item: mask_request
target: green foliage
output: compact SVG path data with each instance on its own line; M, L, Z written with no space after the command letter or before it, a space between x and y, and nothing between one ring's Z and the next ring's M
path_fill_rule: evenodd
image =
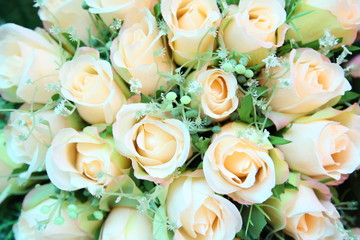
M344 104L348 102L350 102L356 100L360 97L360 94L356 92L351 91L347 91L341 98L337 104L339 105L340 104Z
M266 216L260 206L255 204L256 205L252 205L249 207L243 207L241 213L243 221L243 225L242 229L238 234L237 232L237 237L241 238L243 240L252 240L259 239L262 231L266 225Z
M37 9L33 5L33 1L29 0L13 0L9 1L3 0L5 1L0 1L0 24L2 23L9 22L18 24L27 28L33 29L42 25L42 24L37 14Z
M7 199L1 204L0 205L0 239L5 240L10 240L14 239L13 233L12 231L13 223L14 225L17 221L21 211L23 196L14 196L16 197L11 197Z
M270 135L269 140L272 144L273 145L282 145L287 144L292 142L288 140L287 140L282 137L275 136L271 136Z

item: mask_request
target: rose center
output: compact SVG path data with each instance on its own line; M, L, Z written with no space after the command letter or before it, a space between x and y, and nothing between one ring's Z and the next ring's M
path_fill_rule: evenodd
M206 14L203 9L196 5L195 3L190 2L183 7L182 7L177 11L177 15L178 23L180 28L186 30L190 30L190 31L199 29L202 26L206 19Z
M210 87L211 91L211 95L214 101L219 102L223 102L227 97L228 93L225 80L220 76L219 76L211 82Z
M256 8L254 8L249 11L249 19L253 26L260 30L267 31L271 30L271 29L273 26L273 19L270 18L270 15L271 17L273 13L268 9Z

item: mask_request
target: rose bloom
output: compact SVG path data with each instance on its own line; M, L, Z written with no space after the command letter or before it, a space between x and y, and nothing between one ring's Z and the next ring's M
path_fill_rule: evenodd
M179 227L175 231L174 240L180 240L204 239L209 240L223 240L232 239L238 231L240 231L242 224L242 219L239 210L228 200L214 193L208 185L204 178L201 176L190 176L177 178L174 182L170 184L166 200L167 215L170 221L174 222Z
M335 206L331 203L331 194L328 188L323 184L313 181L298 181L297 186L298 190L285 188L285 192L281 194L279 199L272 197L264 203L273 207L264 207L264 209L270 218L269 223L274 226L274 231L282 230L287 234L298 240L306 239L307 240L332 239L345 239L344 237L338 229L338 225L342 225L339 219L339 214L336 210Z
M360 55L355 56L350 62L345 65L349 66L353 66L350 69L350 75L355 78L360 78Z
M100 236L100 240L129 239L154 240L153 233L153 225L151 219L145 215L140 214L136 208L124 207L118 207L112 209L105 222L103 225L102 230ZM139 226L141 226L141 230L139 232Z
M196 73L192 80L188 83L191 84L191 81L195 81L199 83L202 87L203 91L200 95L195 97L196 101L192 101L191 105L195 108L200 104L203 114L209 116L213 121L218 122L222 121L228 118L232 112L233 112L237 109L239 101L236 95L238 87L236 78L235 78L234 74L226 72L221 69L209 69L204 71Z
M77 120L75 116L65 117L55 114L55 111L50 110L35 112L26 112L29 106L23 105L20 110L12 112L5 128L7 154L14 163L19 164L25 164L29 165L28 170L20 176L25 178L29 177L32 172L44 170L44 161L48 147L49 147L55 134L56 134L62 129L70 126L77 127L79 125L72 120Z
M292 20L292 22L297 29L298 33L294 30L289 31L287 38L290 39L295 39L304 43L306 43L317 40L323 36L325 30L329 30L331 34L338 38L343 38L342 43L336 46L345 45L351 45L355 40L357 32L360 28L360 2L357 0L321 0L323 1L315 0L305 0L298 4L293 14L294 16L307 11L312 11L302 16Z
M161 119L156 117L148 116L141 118L136 115L146 110L146 104L138 103L140 104L131 104L125 105L121 108L116 117L116 121L113 125L113 134L117 150L123 155L130 158L134 169L134 173L137 178L160 182L171 175L177 168L182 166L191 154L191 141L189 132L184 123L176 119Z
M332 179L339 180L344 176L353 172L360 166L360 110L359 105L356 104L342 111L329 108L322 111L318 112L312 116L298 119L284 135L284 138L293 142L284 145L278 146L285 155L285 159L288 163L291 170L297 171L318 179Z
M90 48L79 48L76 56L74 59L63 64L61 68L59 77L61 82L61 92L64 97L74 102L81 117L86 121L92 124L102 123L111 124L115 119L115 115L120 108L126 101L126 99L120 88L116 84L113 80L113 74L110 63L104 60L101 60L97 50Z
M13 225L13 231L16 240L47 240L51 239L74 240L94 240L96 231L101 226L101 221L91 221L87 220L87 216L91 214L93 210L86 210L79 214L76 220L71 219L68 214L67 208L68 204L65 202L57 207L53 218L49 213L45 214L42 209L53 205L53 211L59 201L48 197L55 194L55 188L50 184L48 184L32 190L26 195L24 199L20 216L17 223ZM58 225L54 223L55 217L57 217L59 212L65 221L62 224ZM90 204L86 203L84 204L77 204L79 210L88 208ZM48 221L47 225L43 225L42 222L45 222Z
M95 126L88 126L79 132L71 128L66 128L60 131L55 137L47 153L46 160L46 169L51 182L60 189L67 191L71 191L86 188L94 195L99 187L106 186L112 181L114 177L124 174L126 169L130 167L129 161L115 151L113 144L113 138L101 138Z
M114 18L123 20L126 15L130 11L134 9L148 8L151 10L153 6L152 5L153 0L120 0L116 1L102 0L84 0L89 7L89 12L95 14L99 14L107 25L111 25Z
M89 15L88 11L83 9L82 6L83 0L43 0L39 5L39 9L38 14L43 23L44 27L48 30L55 28L59 28L63 31L69 31L75 36L79 37L82 41L87 42L89 35L88 31L90 30L93 35L96 35L96 29Z
M191 66L198 57L203 57L199 55L213 51L215 46L215 34L210 32L220 25L221 15L215 0L167 0L165 1L161 1L161 13L170 31L168 34L169 44L174 54L175 62L179 65Z
M284 42L286 32L288 27L285 23L286 18L285 5L285 0L241 0L239 6L230 8L230 13L224 18L220 27L219 36L221 40L229 50L234 50L240 53L245 53L251 56L249 64L254 65L259 63L269 55L269 50L270 48L282 46Z
M288 168L282 157L282 154L276 149L274 149L268 140L263 140L263 145L252 139L243 137L237 137L243 133L250 132L247 137L251 137L251 132L255 134L255 129L251 128L247 128L246 124L234 122L225 125L219 134L214 135L213 139L206 152L203 161L203 166L205 177L209 185L216 193L228 195L236 201L242 204L247 204L262 203L272 195L272 189L275 185L285 181L288 174Z
M16 102L28 102L45 103L54 94L47 89L49 83L57 82L58 76L57 68L60 61L60 50L59 46L51 41L50 37L46 37L45 32L43 35L40 31L36 32L14 24L8 23L0 26L0 93L3 98L9 101Z
M123 79L131 85L131 81L138 81L142 84L137 90L146 95L155 95L155 92L162 86L166 86L166 80L158 74L161 73L171 74L173 66L169 57L165 50L159 29L157 27L157 23L155 18L148 9L142 8L144 9L134 9L127 16L117 38L113 42L110 50L111 54L111 61L114 67Z
M352 88L344 75L344 71L340 65L331 62L327 57L312 49L304 48L299 49L294 49L285 57L289 63L270 68L269 73L272 79L262 79L261 84L274 89L270 104L272 111L290 114L298 114L303 115L313 111L332 100L342 95ZM262 76L266 78L265 71Z

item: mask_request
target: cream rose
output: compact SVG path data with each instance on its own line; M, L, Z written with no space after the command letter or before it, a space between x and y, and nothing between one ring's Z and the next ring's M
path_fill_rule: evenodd
M219 240L232 239L238 231L240 231L242 224L242 219L239 210L228 200L216 194L212 191L203 177L190 176L177 178L174 182L170 184L166 200L167 214L169 220L175 223L178 228L175 232L174 239L179 240L190 240L194 239L207 240Z
M360 145L360 113L358 105L353 105L351 108L341 111L330 108L317 113L311 117L307 117L297 120L285 134L283 138L293 141L289 144L278 146L285 155L285 159L288 163L291 170L297 171L318 179L331 179L340 180L343 175L353 173L360 165L360 153L359 149Z
M278 150L274 149L267 139L262 139L262 144L256 142L252 139L256 134L256 130L252 128L247 128L246 124L238 123L233 122L228 124L223 127L221 132L213 137L212 141L205 154L203 161L203 166L205 177L209 185L216 193L228 195L236 201L243 204L247 204L262 203L272 195L272 189L275 185L286 180L288 172L288 168L282 158L282 154Z
M137 117L146 110L146 104L133 104L125 105L121 108L116 117L116 121L113 125L113 134L117 150L122 154L132 160L132 164L135 176L140 179L145 179L160 182L171 175L177 168L182 166L191 154L191 141L189 132L184 123L176 119L161 119L156 117L148 116L141 118Z
M212 52L215 46L215 41L214 30L220 25L221 15L215 0L165 0L161 2L161 13L170 31L168 34L169 44L174 54L175 62L180 65L185 64L186 66L190 66L198 60L202 58L204 59L204 54Z
M60 189L67 191L71 191L86 188L94 195L99 187L106 186L112 181L114 177L124 174L126 169L130 168L130 164L128 160L116 152L111 138L101 138L95 126L85 127L81 133L71 128L66 128L62 130L55 136L46 156L46 169L51 182Z
M229 117L231 113L237 109L239 101L236 95L238 87L236 77L231 73L226 72L221 69L209 69L195 74L194 79L190 79L190 85L191 81L195 81L199 83L202 87L202 93L198 96L196 101L192 101L191 105L195 108L199 104L203 113L204 114L210 117L213 121L218 122L222 121Z
M100 236L100 240L107 240L120 239L129 240L134 239L149 240L153 240L153 225L150 218L145 215L140 214L137 209L133 208L125 207L119 207L112 209L105 222L103 225L102 230ZM141 231L139 231L139 226L141 226Z
M223 19L218 36L228 49L247 54L251 56L249 63L251 66L259 63L269 55L269 49L280 46L284 43L285 35L288 27L285 23L286 18L285 5L285 0L242 0L237 8L233 7L230 11L230 14Z
M57 27L64 31L69 31L75 36L79 37L83 41L87 43L89 35L89 29L93 35L96 34L96 29L90 17L88 12L82 8L83 0L45 0L40 3L38 14L43 23L44 27L49 30L53 27Z
M77 50L79 55L72 60L65 63L61 68L59 77L61 84L61 92L64 97L74 102L81 117L86 121L92 124L102 123L111 124L115 119L115 115L122 105L126 102L126 98L120 89L113 80L113 74L110 63L104 60L100 60L99 53L95 49L87 48L81 48Z
M62 129L71 126L77 127L77 124L72 123L72 117L65 118L56 114L51 110L35 112L27 112L28 106L24 105L19 110L12 112L5 128L6 142L7 142L6 146L8 155L13 162L17 164L25 164L29 165L29 169L20 176L26 178L33 172L44 170L44 161L46 154L46 152L51 143L54 136Z
M55 189L50 183L37 188L35 188L26 195L23 204L22 210L18 222L13 227L14 236L16 240L47 240L51 239L74 240L94 240L96 231L101 226L101 221L91 221L87 220L87 216L91 214L92 210L85 210L89 207L90 203L81 204L77 204L78 208L84 210L77 217L75 220L70 218L67 209L68 204L64 200L62 204L56 199L49 198L50 196L55 195ZM63 224L56 224L55 220L59 213L63 220ZM50 208L50 212L46 214L43 209L46 208ZM54 214L54 216L49 215L52 210Z
M136 89L145 95L155 95L155 92L162 86L166 86L166 79L159 74L160 73L172 74L172 64L167 52L164 53L165 49L162 43L162 35L158 29L155 18L148 9L142 8L144 9L134 9L125 19L124 24L120 31L119 35L113 42L110 50L111 54L111 61L114 67L123 79L127 82L131 84L132 81L139 81L141 86Z
M280 195L280 199L272 198L266 201L265 204L273 207L274 208L266 207L264 209L271 219L269 222L274 226L274 231L282 230L297 240L307 239L308 240L331 239L345 239L344 237L338 229L337 225L341 223L339 219L339 215L335 207L331 202L331 195L329 189L323 184L313 181L299 181L297 185L298 190L290 189L285 188L285 192Z
M262 84L274 89L270 104L272 111L290 114L298 114L303 115L313 111L332 100L342 95L347 91L351 89L349 82L345 78L343 69L337 64L331 63L329 59L315 50L306 48L292 50L285 58L290 62L270 69L269 75L271 76L271 79L262 80Z
M106 0L85 0L86 4L90 7L88 12L95 14L99 14L106 23L110 25L114 17L123 20L128 12L134 9L149 8L151 11L152 7L152 0L122 0L118 1Z
M287 38L291 39L291 38L302 41L304 44L318 39L323 36L325 30L329 30L331 34L339 38L343 38L341 45L351 45L355 40L357 32L360 27L360 2L356 0L305 0L298 4L293 14L294 16L303 12L309 11L309 13L293 20L292 21L293 25L297 28L298 33L294 30L289 31ZM312 24L315 22L319 24Z
M45 103L54 94L48 90L48 84L57 82L58 76L58 65L60 62L60 47L55 44L48 38L39 33L14 24L9 23L0 26L0 93L4 99L14 102L28 102Z

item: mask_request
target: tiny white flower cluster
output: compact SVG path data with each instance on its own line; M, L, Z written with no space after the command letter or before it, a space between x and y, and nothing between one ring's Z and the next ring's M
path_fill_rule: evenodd
M201 94L203 91L203 89L200 83L196 81L191 81L187 87L186 90L187 92L192 94L197 95Z
M336 62L336 63L340 65L341 64L345 62L347 62L346 58L348 55L352 55L352 52L347 49L345 45L342 45L343 50L341 54L337 57Z
M141 94L141 91L138 89L141 89L143 87L141 82L137 79L133 78L132 79L131 78L129 82L130 86L130 91L136 94Z
M111 26L110 24L110 29L117 30L119 30L121 28L122 24L122 20L118 19L119 18L114 18L112 24Z
M69 110L66 106L67 101L65 99L61 99L63 100L58 101L58 103L56 107L54 109L55 114L62 116L66 116L64 117L71 115L75 109L75 107L73 107L73 110Z
M326 55L339 43L337 38L330 33L329 30L325 30L324 34L319 40L320 49L323 54Z
M265 144L268 140L268 136L269 138L270 134L266 129L263 131L258 130L254 128L246 128L238 132L238 137L244 139L249 140L257 144Z
M281 65L279 58L274 54L272 54L270 55L261 61L265 63L265 68L267 72L270 68L278 66L282 66Z

